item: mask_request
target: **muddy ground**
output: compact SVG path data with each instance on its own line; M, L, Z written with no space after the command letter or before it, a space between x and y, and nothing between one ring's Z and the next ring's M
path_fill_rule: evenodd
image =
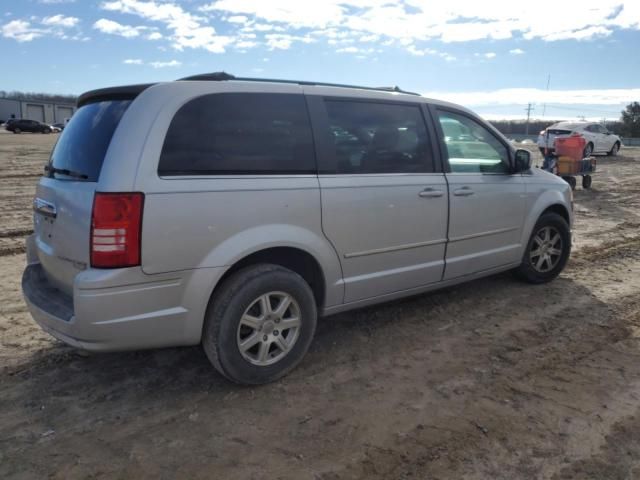
M216 374L199 347L83 356L42 333L31 320L20 297L19 280L24 261L23 242L31 223L30 205L35 185L56 135L0 135L0 267L2 287L0 306L0 478L84 478L321 479L627 479L640 478L640 149L625 149L619 158L599 158L599 173L590 191L577 189L574 252L565 273L549 286L532 286L519 283L506 274L412 299L328 318L320 322L316 340L302 365L282 381L256 389L232 385Z

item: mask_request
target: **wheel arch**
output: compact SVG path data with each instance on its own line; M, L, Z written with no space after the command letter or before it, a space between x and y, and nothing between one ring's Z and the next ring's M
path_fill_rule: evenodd
M212 295L224 282L228 278L241 269L254 265L267 263L281 266L297 273L309 284L313 293L319 312L324 307L327 287L325 274L318 260L310 253L300 248L288 246L279 246L277 247L271 247L256 251L249 254L240 259L228 268L219 280L213 290Z
M566 207L563 204L557 203L552 205L551 205L544 210L538 217L539 219L543 215L547 213L555 213L559 215L564 218L568 225L571 225L571 217Z
M529 213L525 221L521 241L523 252L533 231L535 225L542 215L551 212L558 214L566 221L571 229L572 223L572 216L570 204L570 192L570 187L566 184L566 191L554 190L548 190L538 197L529 209Z

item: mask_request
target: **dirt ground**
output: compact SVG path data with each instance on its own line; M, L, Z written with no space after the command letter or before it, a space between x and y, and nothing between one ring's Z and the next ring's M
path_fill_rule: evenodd
M0 479L140 478L265 479L629 479L640 478L640 149L624 149L618 158L599 158L599 172L590 191L575 191L577 217L574 230L574 252L565 273L549 286L532 286L519 283L506 274L391 304L327 318L319 324L316 340L302 365L280 382L255 389L232 385L215 373L199 347L83 356L42 333L30 318L20 296L19 283L24 261L23 241L31 226L30 206L35 184L56 135L0 135L0 140L0 267L2 287L0 306Z

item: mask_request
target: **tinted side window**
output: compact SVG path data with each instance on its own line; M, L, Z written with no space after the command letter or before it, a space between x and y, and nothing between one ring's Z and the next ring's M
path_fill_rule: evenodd
M160 175L266 174L308 174L316 172L315 159L311 132L305 100L302 95L286 94L223 93L206 95L192 100L183 106L175 115L168 130L161 153L158 170Z
M336 173L408 173L433 171L427 132L423 117L419 106L355 101L327 100L326 106L333 145L335 149Z
M451 173L508 173L508 148L503 144L485 127L468 117L451 112L438 110L438 116L443 134L443 141L446 147Z

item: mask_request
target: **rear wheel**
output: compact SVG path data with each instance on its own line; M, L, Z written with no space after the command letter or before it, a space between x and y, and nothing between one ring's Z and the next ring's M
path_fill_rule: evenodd
M570 254L571 244L571 239L569 226L563 217L555 213L545 213L537 221L523 256L521 265L515 271L516 275L527 282L537 284L549 282L558 276L565 266Z
M582 186L584 189L588 189L591 187L592 183L592 177L589 175L584 175L582 179Z
M618 142L616 142L608 153L609 156L617 156L618 153L620 148L620 143Z
M21 132L20 128L15 128L13 131L14 134L20 134Z
M584 151L583 152L583 158L585 158L591 156L593 152L594 147L592 143L588 143L585 147Z
M231 276L217 289L212 298L206 315L202 341L205 352L216 369L230 380L243 384L262 384L277 380L297 366L306 353L314 335L317 319L315 299L310 287L301 276L292 271L276 265L261 264L242 269Z

